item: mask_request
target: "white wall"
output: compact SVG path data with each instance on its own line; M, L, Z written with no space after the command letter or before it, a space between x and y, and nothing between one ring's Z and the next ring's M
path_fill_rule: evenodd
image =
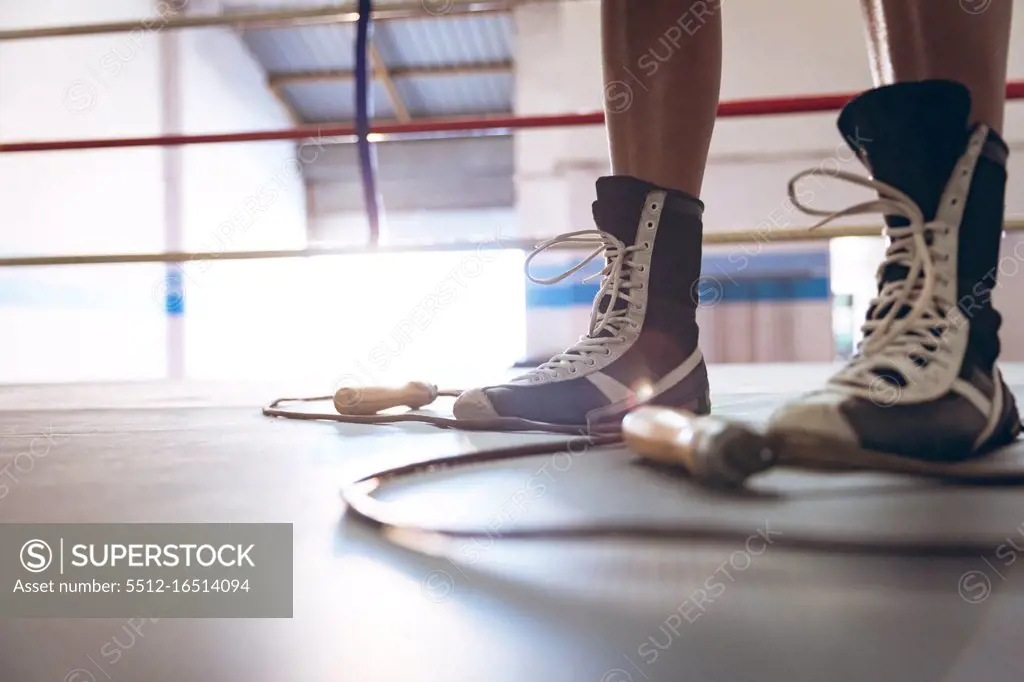
M186 249L217 252L241 250L302 248L306 242L306 195L301 166L291 141L188 146L183 149L182 176L184 181L183 244ZM218 263L214 261L189 264L185 270L186 293L183 335L186 377L195 378L239 378L256 376L303 329L274 320L279 308L289 308L287 300L274 300L268 292L279 269L267 263ZM230 28L179 31L181 57L183 129L190 134L287 128L292 125L286 113L265 87L265 74ZM304 159L323 152L314 145L303 150Z
M155 148L4 155L0 160L0 255L49 255L78 253L160 251L166 249L166 200L174 201L185 226L185 247L211 247L222 223L242 225L223 248L246 248L255 245L301 245L306 228L302 181L288 165L293 145L272 143L185 149L177 152L185 174L181 192L168 192L164 167L168 152ZM180 63L165 64L159 19L131 33L0 43L0 141L158 135L163 132L203 132L289 126L287 115L263 86L256 66L231 32L206 30L171 34L178 42ZM159 265L108 266L0 270L0 382L161 377L166 372L168 322L163 308L164 267ZM85 3L75 0L0 0L0 26L7 28L157 18L156 5L148 0L109 0ZM251 220L237 218L265 183L279 182L279 195ZM180 70L181 103L164 99L167 66ZM181 106L180 130L167 130L167 111ZM189 294L214 278L195 278ZM201 0L191 0L189 11L203 10Z
M269 248L301 248L305 242L305 194L301 168L295 153L295 143L287 141L188 146L184 150L186 248L205 250ZM229 132L286 128L292 125L286 113L265 87L265 74L231 29L206 29L178 32L182 42L182 56L184 131L188 133ZM303 152L305 157L321 152L314 144Z

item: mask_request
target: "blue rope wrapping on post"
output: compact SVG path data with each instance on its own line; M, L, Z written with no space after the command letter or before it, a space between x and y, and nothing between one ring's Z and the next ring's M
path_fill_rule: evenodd
M368 59L369 53L368 46L371 30L372 0L359 0L358 5L359 15L357 23L357 32L355 62L355 124L360 171L366 214L368 219L371 245L379 244L381 207L377 188L376 157L375 151L368 138L370 130L370 83Z

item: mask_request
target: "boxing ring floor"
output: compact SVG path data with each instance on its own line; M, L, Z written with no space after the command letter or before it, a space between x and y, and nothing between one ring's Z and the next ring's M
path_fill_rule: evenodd
M848 538L970 538L992 550L959 559L827 554L795 551L771 543L651 543L631 541L467 541L448 559L428 557L392 545L345 516L338 489L360 475L406 462L558 436L451 432L424 425L368 426L264 418L259 406L298 387L138 383L132 384L0 387L0 469L42 434L53 443L0 501L2 522L286 522L294 524L294 618L277 620L163 620L147 622L115 665L98 654L113 637L126 642L125 619L0 620L0 679L13 682L345 681L504 682L531 680L594 682L785 680L789 682L896 680L1019 682L1024 673L1019 631L1024 621L1024 575L1005 545L1024 548L1024 497L1018 487L959 487L884 475L774 472L756 480L751 494L724 496L635 465L609 448L559 460L551 455L426 475L381 492L427 523L488 525L493 529L619 519L729 523L763 539L813 531ZM818 365L736 366L711 367L714 408L724 414L761 421L780 400L820 385L832 367ZM509 504L543 469L545 492ZM1003 368L1018 395L1024 395L1024 364ZM695 607L695 594L713 581L724 586Z

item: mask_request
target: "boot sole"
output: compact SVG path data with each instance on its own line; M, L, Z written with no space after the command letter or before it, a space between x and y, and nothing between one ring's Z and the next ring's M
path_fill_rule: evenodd
M970 456L971 458L953 462L931 462L906 456L868 449L847 442L810 434L770 432L767 436L770 448L776 453L778 465L821 471L876 472L906 474L955 481L999 481L1024 480L1024 441L1013 441L989 451Z

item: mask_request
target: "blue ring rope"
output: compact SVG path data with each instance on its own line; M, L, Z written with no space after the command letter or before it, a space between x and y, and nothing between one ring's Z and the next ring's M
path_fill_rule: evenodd
M357 32L355 62L355 107L356 111L355 124L359 162L365 208L369 224L370 244L375 245L379 243L381 206L377 189L376 156L375 151L368 138L370 131L370 84L368 60L368 43L371 30L372 0L358 0L359 15L357 25Z

